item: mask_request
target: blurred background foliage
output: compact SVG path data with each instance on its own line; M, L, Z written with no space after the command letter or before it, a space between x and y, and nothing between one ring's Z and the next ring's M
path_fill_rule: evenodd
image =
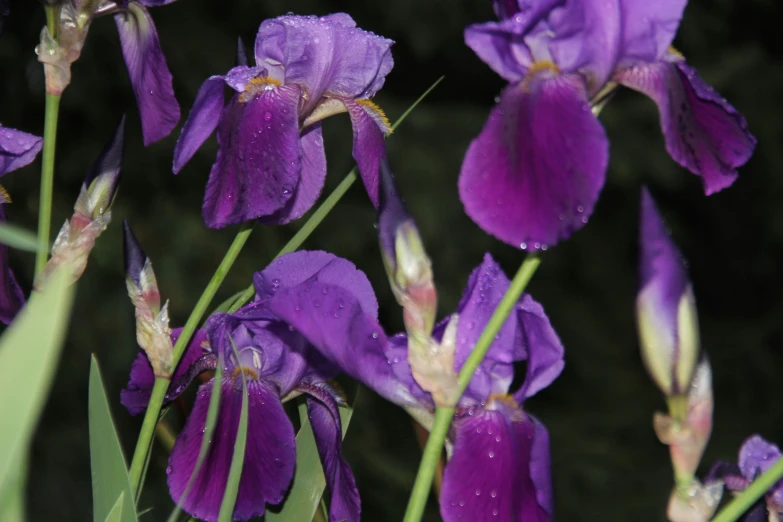
M740 442L752 432L783 443L781 290L783 286L783 180L778 171L783 161L783 62L779 27L783 6L774 0L692 0L675 43L701 75L744 113L760 144L732 189L704 198L698 178L676 165L665 152L654 105L640 94L622 90L601 115L613 145L607 183L590 223L570 240L548 251L529 289L542 302L567 349L567 363L562 377L525 406L548 425L552 441L557 520L661 521L672 480L667 449L657 441L651 427L652 412L666 406L643 371L634 326L639 188L648 183L689 262L700 314L703 344L712 359L716 397L714 433L702 466L705 473L715 458L735 459ZM31 520L88 520L91 509L86 395L91 352L98 355L126 453L131 454L141 419L130 417L118 402L136 351L133 312L125 293L120 221L127 218L154 264L164 298L169 298L173 326L182 324L232 239L235 229L206 230L199 215L203 190L217 148L213 137L178 176L171 175L172 150L179 132L145 150L142 146L138 116L112 19L96 20L62 102L56 166L54 231L69 214L84 175L124 111L130 123L124 173L110 228L99 240L79 289L69 339L33 449L28 511ZM393 120L442 74L447 78L389 139L389 157L433 259L443 316L457 304L468 274L488 250L512 275L523 255L483 234L464 214L455 184L466 146L479 131L503 83L462 43L463 26L493 18L488 0L403 0L359 3L346 0L183 0L152 10L185 116L203 79L233 66L237 34L251 46L260 21L291 11L301 15L348 11L361 27L394 39L395 66L377 100ZM410 419L368 391L362 394L345 445L362 494L364 521L400 521L420 455ZM11 16L0 39L0 122L40 135L43 121L43 74L33 52L45 17L38 1L11 0ZM368 274L378 293L383 323L390 332L401 329L400 313L389 292L378 253L373 209L357 184L304 247L328 250L352 260ZM248 285L252 272L262 269L303 221L279 228L257 228L213 304ZM15 201L8 211L11 220L34 230L38 198L38 163L2 179ZM350 124L344 115L324 123L329 170L327 192L352 168ZM141 520L165 520L171 506L165 483L166 453L157 445L140 508L154 507ZM15 252L11 261L29 288L34 257ZM425 520L440 520L432 501Z

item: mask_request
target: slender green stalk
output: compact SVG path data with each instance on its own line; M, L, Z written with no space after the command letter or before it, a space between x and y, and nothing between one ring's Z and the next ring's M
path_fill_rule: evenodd
M50 243L50 230L55 154L60 96L46 93L46 97L42 160L41 181L38 224L38 244L35 263L35 271L36 275L45 267L48 258Z
M458 376L459 390L460 395L464 392L496 336L541 262L536 255L528 255L520 267L511 284L498 305L468 358L462 367ZM450 425L455 413L455 407L436 407L434 421L425 447L404 518L404 522L419 522L425 509L437 465L441 456L444 444Z
M178 363L191 337L218 289L222 283L252 231L252 223L245 223L240 229L235 238L194 308L173 348L173 368ZM145 458L153 437L162 405L170 380L165 378L156 378L132 460L129 474L133 493L138 498Z
M737 520L780 479L783 478L783 459L780 459L764 473L760 476L746 489L725 506L712 520L712 522L733 522Z
M51 36L55 42L59 42L59 34L61 6L59 5L46 5L45 9L47 24L47 28Z

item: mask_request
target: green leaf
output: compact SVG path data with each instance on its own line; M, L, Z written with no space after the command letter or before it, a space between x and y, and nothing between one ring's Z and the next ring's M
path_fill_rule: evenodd
M4 222L0 222L0 243L4 244L10 247L30 252L36 252L38 243L36 235L32 231Z
M247 434L248 414L248 398L247 385L244 372L240 372L242 379L243 392L240 418L226 488L219 512L218 522L231 522L240 482L244 460ZM231 340L232 346L236 359L239 360L239 355L232 339Z
M267 510L265 522L289 522L312 521L326 486L325 478L316 445L311 425L308 418L306 402L302 401L299 407L301 427L296 437L296 465L292 488L281 509L277 514ZM340 407L343 438L345 436L353 411L351 407Z
M218 363L215 375L213 380L212 391L208 408L202 441L197 461L186 488L181 498L181 502L177 504L175 508L169 517L168 522L176 522L182 508L181 506L185 501L190 491L194 480L198 473L209 450L218 416L221 392L222 370L222 360Z
M123 491L120 495L105 520L105 522L121 522L122 518L121 519L123 509L124 497L125 493Z
M125 460L112 418L96 359L93 354L91 361L89 388L89 401L88 405L90 450L92 478L94 520L98 522L105 521L116 505L113 500L122 495L131 501L122 503L121 522L136 522L137 518Z
M66 275L61 269L52 275L42 293L34 293L11 325L0 338L0 395L3 399L2 418L4 429L0 430L0 499L6 498L6 487L13 487L19 472L19 461L27 461L21 456L26 454L34 428L45 403L59 358L59 353L65 337L72 304L73 290Z

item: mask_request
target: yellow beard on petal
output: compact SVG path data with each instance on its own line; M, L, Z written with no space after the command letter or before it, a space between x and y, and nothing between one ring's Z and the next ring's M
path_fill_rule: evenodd
M382 129L385 134L391 134L392 130L390 122L384 111L379 106L369 99L356 99L356 103L363 106L370 116L373 117Z
M522 90L529 93L532 81L537 77L541 75L556 76L560 76L560 71L557 65L552 62L547 60L547 61L534 62L528 70L521 84Z
M253 98L268 88L280 86L281 84L279 80L267 77L254 77L249 80L246 85L243 93L240 94L239 99L240 103L245 103Z

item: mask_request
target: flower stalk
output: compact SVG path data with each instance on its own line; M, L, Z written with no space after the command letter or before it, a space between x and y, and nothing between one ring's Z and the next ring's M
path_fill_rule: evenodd
M524 260L498 306L495 310L470 355L460 370L458 378L459 390L457 401L469 384L486 353L540 264L540 259L535 255L529 255ZM436 470L450 425L455 413L455 407L436 407L435 417L414 484L404 518L404 522L419 522L423 514Z
M46 265L50 246L50 233L55 153L60 99L61 95L46 93L45 113L41 178L41 187L39 205L38 228L38 248L36 253L35 268L36 275L41 272Z
M737 520L775 484L783 477L783 459L780 459L771 467L748 486L748 488L738 495L721 510L712 520L712 522L733 522Z

